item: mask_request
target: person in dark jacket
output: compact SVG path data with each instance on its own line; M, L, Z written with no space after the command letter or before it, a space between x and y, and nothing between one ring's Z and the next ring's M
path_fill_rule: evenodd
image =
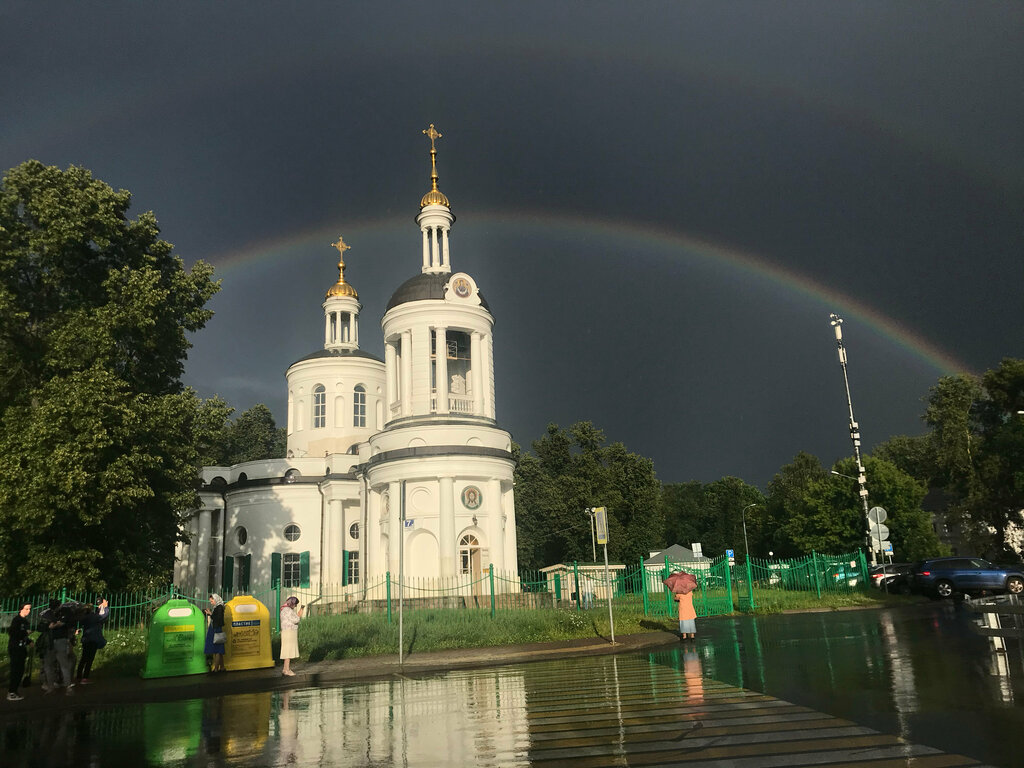
M24 699L18 692L24 673L29 647L32 643L28 617L31 610L31 603L25 601L20 607L18 614L14 616L8 630L9 636L7 649L10 659L10 678L7 699L9 701L18 701Z
M89 684L92 666L97 650L105 646L106 642L102 631L103 625L109 617L109 602L104 598L98 605L98 613L90 604L79 620L79 625L82 630L82 655L77 667L76 678L79 684Z
M216 635L223 634L225 608L223 600L218 594L211 594L209 598L211 609L203 609L209 618L209 624L206 637L205 648L205 654L212 656L211 667L210 671L214 673L225 671L224 661L225 647L223 640L216 642Z

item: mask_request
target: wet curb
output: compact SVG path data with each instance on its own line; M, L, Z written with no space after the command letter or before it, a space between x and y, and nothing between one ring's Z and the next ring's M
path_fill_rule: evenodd
M415 653L405 656L401 665L397 654L382 656L296 664L294 677L283 677L279 667L256 670L155 679L116 678L109 680L99 679L89 686L76 686L72 695L56 692L45 695L37 683L21 690L24 700L18 702L0 701L0 720L32 713L62 711L81 711L105 707L311 687L398 676L412 678L426 674L581 656L627 653L680 644L675 633L659 631L617 637L614 645L607 639L598 637L567 641Z

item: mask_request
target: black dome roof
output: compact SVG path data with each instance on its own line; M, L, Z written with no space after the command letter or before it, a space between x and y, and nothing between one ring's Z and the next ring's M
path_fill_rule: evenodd
M378 362L385 362L374 355L370 354L359 349L351 349L343 348L341 349L320 349L303 357L296 361L292 365L308 360L323 358L345 358L345 357L366 359Z
M421 273L404 282L394 293L388 302L385 312L395 307L405 303L424 300L444 300L444 287L452 275L445 273ZM491 311L488 304L482 293L478 291L482 308Z

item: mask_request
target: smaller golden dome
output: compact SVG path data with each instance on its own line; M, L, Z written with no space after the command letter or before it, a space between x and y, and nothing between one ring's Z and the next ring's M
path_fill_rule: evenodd
M328 290L325 298L338 297L347 297L358 298L358 295L355 289L350 284L346 283L342 278L337 283Z
M435 188L432 189L421 198L420 206L422 208L428 205L442 205L450 208L449 199L439 190Z
M338 263L339 275L338 281L327 291L325 298L340 297L347 297L358 298L358 294L352 285L347 283L344 278L344 270L345 266L343 258L344 251L348 250L352 247L344 243L343 239L340 235L338 241L332 244L339 252L339 261Z

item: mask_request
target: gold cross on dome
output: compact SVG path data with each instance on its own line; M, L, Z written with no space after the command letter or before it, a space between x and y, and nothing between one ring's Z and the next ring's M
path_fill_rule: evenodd
M332 244L339 252L339 256L343 258L344 251L351 249L351 246L344 243L342 236L339 236L338 241Z
M436 130L434 124L430 124L428 129L424 129L422 133L428 136L431 141L431 151L436 153L435 140L442 137L442 134Z

